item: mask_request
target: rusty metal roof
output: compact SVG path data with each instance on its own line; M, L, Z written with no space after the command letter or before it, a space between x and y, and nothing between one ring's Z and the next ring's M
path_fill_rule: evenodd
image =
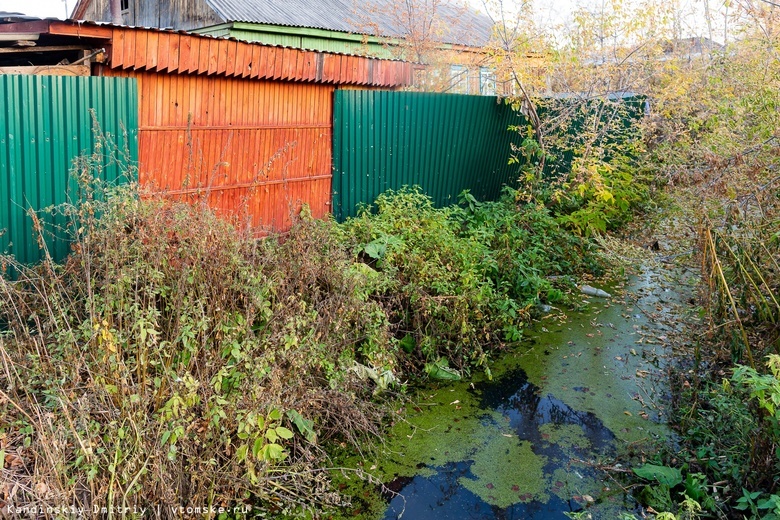
M430 40L469 46L484 46L490 38L493 24L489 17L476 11L464 4L459 6L455 1L419 0L414 8L423 13L420 24L409 22L405 2L389 0L316 0L205 0L224 22L241 22L321 29L326 30L400 38L408 37L414 26L434 20Z
M413 65L407 62L387 60L317 51L307 51L293 48L247 42L231 38L218 38L180 31L120 26L102 23L46 19L0 25L0 34L21 30L65 37L83 38L110 42L108 64L112 69L152 71L179 74L201 74L234 77L392 88L411 85Z
M352 56L243 42L234 39L210 38L192 34L111 26L112 33L111 68L157 71L161 72L217 75L221 76L386 87L408 86L412 81L412 67L409 63Z

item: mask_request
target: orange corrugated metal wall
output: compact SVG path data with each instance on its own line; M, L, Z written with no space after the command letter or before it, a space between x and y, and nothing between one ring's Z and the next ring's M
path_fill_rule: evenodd
M168 196L189 200L204 200L220 214L237 218L257 228L287 230L291 223L291 213L299 211L301 204L308 204L316 218L326 216L330 209L331 173L332 100L334 85L256 80L200 75L170 74L104 69L102 74L137 78L139 95L139 178L141 185Z

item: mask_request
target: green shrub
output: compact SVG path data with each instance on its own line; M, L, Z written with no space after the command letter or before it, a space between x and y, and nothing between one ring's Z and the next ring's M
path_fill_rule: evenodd
M492 264L495 268L488 271L491 278L500 291L524 306L541 302L558 303L564 296L565 283L552 281L584 271L598 273L603 271L596 258L592 246L588 241L564 228L552 215L549 209L539 204L523 204L519 202L521 195L517 190L505 188L501 198L495 202L479 202L467 192L461 194L461 207L452 214L461 226L461 235L485 245L492 252Z
M414 362L420 367L419 361L434 361L443 356L459 369L467 369L471 366L485 366L487 353L484 346L493 340L497 330L502 329L493 310L505 297L496 290L488 272L498 270L489 248L477 241L461 236L459 224L451 218L452 210L434 208L431 199L416 189L405 188L397 192L390 191L379 196L373 208L365 208L358 217L348 220L343 226L345 237L350 243L354 254L377 272L379 281L372 296L387 308L397 337L407 338L404 344Z
M563 276L583 271L598 271L599 267L587 241L563 228L545 207L518 203L519 193L508 188L498 202L479 202L467 192L461 195L461 206L439 209L417 188L405 188L397 192L388 192L379 196L374 207L364 209L358 217L347 221L343 226L345 240L350 241L356 257L363 260L378 280L373 296L389 309L396 335L413 360L431 362L443 358L460 371L475 366L484 366L489 349L519 340L534 304L560 302L571 284Z
M777 403L780 403L780 385L777 378L780 373L779 356L771 355L768 363L770 374L762 374L748 366L737 366L732 377L724 380L720 385L711 384L703 390L687 390L677 410L679 426L684 440L683 446L689 450L688 460L691 468L696 468L701 474L700 480L717 484L720 507L752 512L754 518L775 518L778 499L772 493L777 484L777 476L780 469L780 428L778 424ZM711 501L695 494L695 486L685 481L685 494L712 511Z

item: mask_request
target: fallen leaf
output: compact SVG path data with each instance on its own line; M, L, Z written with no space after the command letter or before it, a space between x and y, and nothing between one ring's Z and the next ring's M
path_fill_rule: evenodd
M4 458L5 466L9 467L14 468L20 467L24 465L22 458L17 455L11 453L7 453Z

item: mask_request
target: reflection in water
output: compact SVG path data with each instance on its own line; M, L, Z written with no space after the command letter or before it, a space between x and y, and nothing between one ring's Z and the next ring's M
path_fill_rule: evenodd
M575 410L550 394L541 397L538 387L528 382L526 375L520 368L506 373L498 380L488 383L483 383L475 386L475 391L479 394L481 408L497 410L510 419L510 424L521 440L527 440L536 448L544 442L538 427L545 424L566 425L575 425L581 428L590 448L597 451L606 451L611 449L615 436L593 413ZM543 453L534 449L535 453L548 455L550 453Z
M528 382L526 375L521 369L514 369L496 380L475 385L473 390L480 402L480 409L497 411L509 420L509 424L521 441L529 441L534 453L547 459L543 472L549 476L558 468L567 468L572 455L585 456L596 451L609 451L615 437L594 414L575 410L551 395L541 396L538 387ZM489 520L540 519L566 519L565 511L575 511L581 508L575 501L566 502L554 495L546 502L534 501L516 504L504 509L490 505L460 484L459 480L477 478L471 473L472 460L435 467L436 473L430 477L399 478L387 485L401 494L392 499L385 515L386 519L398 518L402 513L404 519L482 519ZM584 445L563 448L545 438L539 428L546 424L580 426ZM582 474L590 473L585 469L579 469Z
M526 504L521 503L505 509L490 506L470 491L459 485L458 479L462 477L473 478L470 469L472 461L465 461L438 468L438 472L430 478L416 476L403 488L401 496L397 496L391 501L385 516L387 520L399 518L415 520L429 519L444 520L501 520L546 519L555 520L568 518L562 511L575 511L579 509L576 503L569 504L554 496L546 503L536 501Z

